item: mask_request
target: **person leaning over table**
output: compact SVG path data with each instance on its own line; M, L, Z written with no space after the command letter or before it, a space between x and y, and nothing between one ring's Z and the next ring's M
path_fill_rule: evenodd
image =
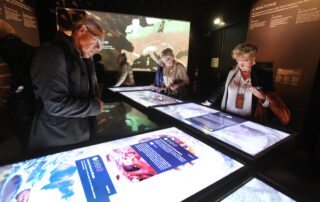
M267 123L273 119L269 116L276 116L280 123L284 125L290 121L290 112L280 97L276 94L272 76L267 76L271 73L269 73L255 65L256 62L257 46L248 42L239 44L232 50L232 58L237 61L237 65L229 71L227 78L207 100L201 104L203 105L219 107L224 111L239 115L243 117L250 118L258 122Z
M97 79L93 62L91 57L102 48L102 42L104 39L104 31L94 19L86 18L76 22L70 37L62 32L58 32L51 43L41 46L36 52L33 58L31 69L31 75L35 96L42 102L42 107L36 112L30 135L28 147L29 151L36 151L54 147L75 144L89 140L90 136L94 134L95 122L96 116L103 110L104 104L100 99Z
M174 58L173 50L169 48L167 48L162 51L161 61L161 65L163 68L163 81L162 86L157 89L156 92L162 92L168 95L179 98L182 98L187 95L187 86L189 83L189 78L186 71L185 67L181 63L177 62Z

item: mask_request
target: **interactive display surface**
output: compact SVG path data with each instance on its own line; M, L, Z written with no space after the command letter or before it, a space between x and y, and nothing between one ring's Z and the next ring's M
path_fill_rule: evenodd
M289 134L252 122L224 113L193 103L187 103L175 105L154 107L156 109L177 119L193 127L238 149L252 156L254 156L280 141L289 136Z
M146 86L140 86L124 87L119 87L107 88L110 90L114 92L130 91L148 90L156 90L157 88L157 87L150 85Z
M214 137L235 147L250 155L254 156L265 150L280 141L289 136L289 134L284 132L249 121L247 121L218 131L214 131L211 135Z
M97 128L96 132L97 136L114 137L114 136L118 137L130 135L130 134L140 132L144 132L145 130L154 129L158 126L150 120L149 120L147 116L135 108L128 104L124 102L113 102L109 103L105 103L103 112L98 115L97 120Z
M253 178L248 182L244 185L228 196L221 201L224 202L245 202L249 200L249 201L270 202L293 202L294 200L292 199L280 192L263 182L256 178Z
M133 91L131 92L119 92L123 95L140 104L146 107L161 105L178 103L183 101L181 101L165 95L150 91Z
M169 128L122 139L59 153L0 167L0 198L4 201L10 201L23 195L31 202L41 199L48 201L120 201L180 201L187 198L241 168L242 164L219 152L176 128Z
M193 103L186 103L184 104L165 106L155 107L156 109L177 119L206 133L208 133L245 121L246 120L235 117L228 114L220 112L216 110Z
M126 53L128 59L128 63L132 66L133 71L156 71L156 63L158 55L161 55L162 50L166 48L171 48L174 52L176 59L187 67L188 63L189 38L190 32L190 22L177 20L139 16L115 13L65 8L57 8L57 29L65 32L70 35L71 31L72 23L84 17L88 17L96 19L105 31L105 37L102 49L99 53L102 57L101 63L102 63L107 71L118 71L116 59L120 52Z

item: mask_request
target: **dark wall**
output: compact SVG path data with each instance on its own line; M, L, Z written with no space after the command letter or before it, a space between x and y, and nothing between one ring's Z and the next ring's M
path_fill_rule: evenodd
M23 1L14 0L10 1L0 0L0 19L4 20L12 26L15 30L15 34L21 38L24 42L30 45L35 46L39 45L38 27L37 22L35 7L35 0L21 0Z
M294 3L290 0L276 0L271 2L268 0L260 0L253 4L251 10L249 27L247 34L247 38L259 47L257 59L265 61L272 61L274 65L273 69L275 81L275 86L278 93L286 103L291 112L291 120L288 126L296 131L301 131L310 102L309 100L312 93L318 64L320 48L320 42L319 38L320 30L320 20L313 19L314 13L319 13L320 5L320 0L298 1Z
M198 90L197 88L196 97L201 101L205 100L217 87L234 63L231 57L231 50L239 43L244 42L246 35L248 21L250 8L252 1L240 0L237 1L233 0L227 1L204 1L199 8L199 11L203 11L197 22L201 27L201 31L198 36L198 39L201 44L199 49L197 49L199 56L197 65L194 66L199 69L199 75L197 81ZM221 18L225 22L225 26L218 26L213 24L213 20L218 17ZM212 58L219 58L219 64L218 68L211 67L211 62Z
M201 63L202 65L199 72L199 84L198 97L203 100L211 94L216 88L220 83L224 81L226 77L228 72L236 63L232 60L231 53L232 49L239 43L244 41L245 37L245 27L244 23L237 23L214 31L209 34L203 36L201 54ZM212 58L219 58L218 67L211 67L211 62Z

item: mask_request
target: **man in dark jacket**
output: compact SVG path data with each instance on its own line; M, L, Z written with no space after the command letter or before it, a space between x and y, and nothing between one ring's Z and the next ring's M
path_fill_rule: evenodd
M104 33L101 27L92 19L82 19L75 24L70 37L61 32L57 33L52 43L41 47L36 52L32 62L31 73L35 96L40 99L43 106L37 111L33 123L30 135L29 144L29 150L32 151L49 148L74 144L89 140L92 134L95 123L95 117L102 111L104 104L100 99L98 93L97 79L94 67L93 62L90 58L102 48L102 42L104 38Z

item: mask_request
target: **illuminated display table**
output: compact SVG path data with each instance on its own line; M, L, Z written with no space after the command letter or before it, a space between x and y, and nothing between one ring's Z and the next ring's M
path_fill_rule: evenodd
M141 105L145 107L148 107L160 105L164 105L178 103L182 102L182 101L168 96L151 91L146 91L140 91L122 92L118 92L122 95Z
M181 104L170 105L164 106L154 107L155 111L161 112L177 120L182 122L188 126L194 128L211 137L212 140L217 140L222 143L241 152L249 158L255 159L273 147L290 138L290 134L268 127L234 116L194 103L183 103Z
M28 196L29 202L42 200L49 201L164 201L180 201L186 199L207 187L222 181L230 175L234 176L238 172L245 168L240 162L234 160L182 131L173 127L139 135L59 153L0 167L0 198L4 201L10 201L23 195Z
M107 140L119 139L119 138L128 136L136 133L140 133L150 129L154 129L158 128L158 125L149 119L146 115L130 105L124 102L110 102L105 104L103 112L98 115L97 119L97 123L96 138Z

